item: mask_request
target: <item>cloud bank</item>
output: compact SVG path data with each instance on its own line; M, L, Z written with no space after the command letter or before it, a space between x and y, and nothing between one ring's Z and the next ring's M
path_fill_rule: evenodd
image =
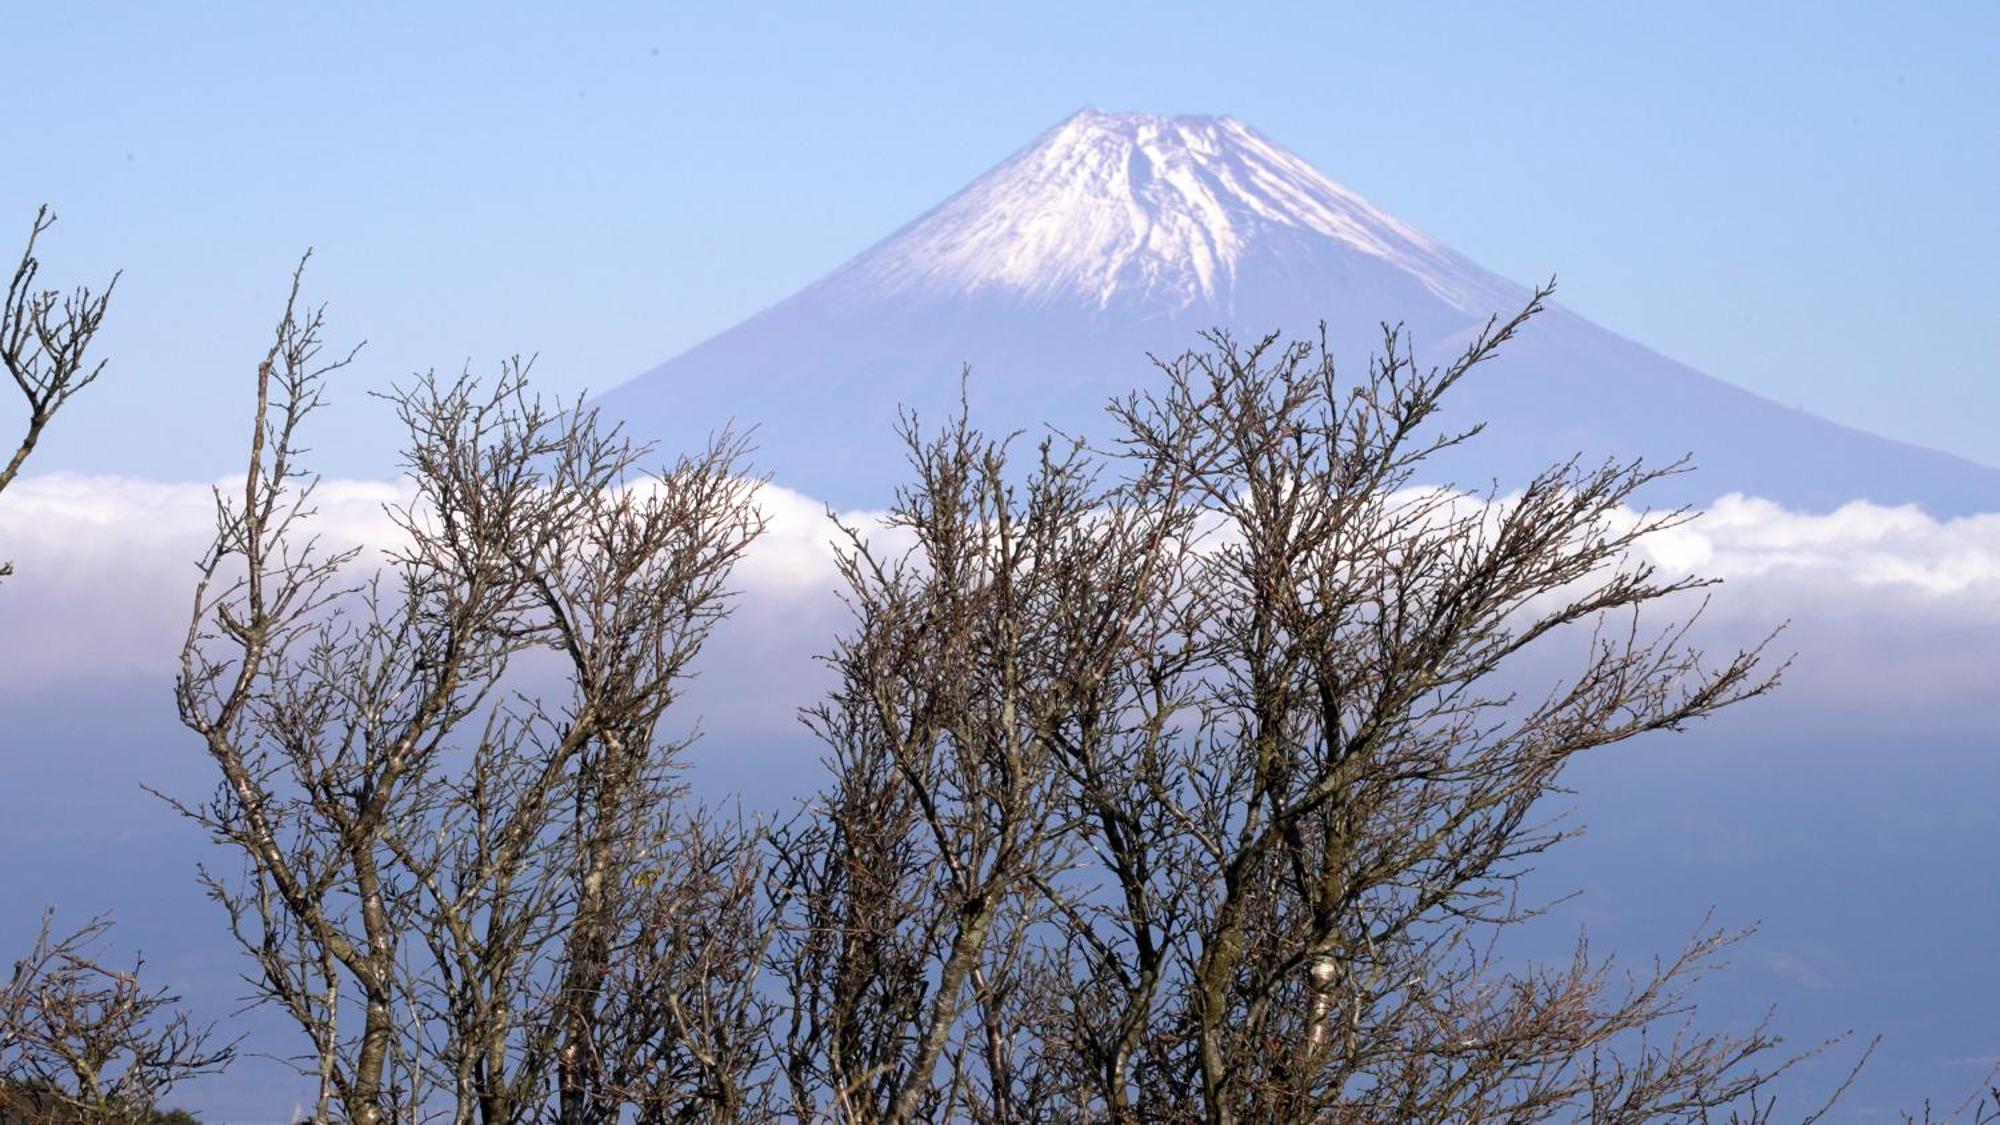
M1663 569L1720 578L1699 636L1713 646L1747 643L1788 622L1780 648L1799 653L1794 682L1852 706L1891 707L1950 698L1957 691L1988 691L2000 657L2000 513L1940 521L1913 507L1886 508L1858 501L1825 515L1793 512L1766 500L1731 495L1688 524L1646 539L1643 551ZM213 486L51 474L17 482L0 503L0 559L12 560L17 571L0 589L0 699L115 679L170 676L188 611L194 562L213 529ZM704 668L704 701L718 704L736 696L776 703L787 685L817 682L812 656L828 647L846 619L837 598L833 530L822 504L799 493L771 485L760 494L769 529L736 570L737 610ZM386 544L394 531L382 508L406 495L396 482L338 480L320 485L314 526L329 548ZM735 693L725 690L737 673L754 677ZM859 512L843 518L869 525L873 517Z

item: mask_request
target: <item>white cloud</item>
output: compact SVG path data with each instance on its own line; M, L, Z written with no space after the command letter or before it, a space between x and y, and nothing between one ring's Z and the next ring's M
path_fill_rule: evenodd
M1660 564L1732 579L1777 579L1789 582L1830 582L1859 590L1890 589L1958 597L1990 604L2000 597L2000 513L1939 521L1913 506L1885 507L1857 501L1823 515L1794 513L1766 500L1732 494L1721 499L1691 524L1656 535L1647 548Z
M1783 621L1792 622L1782 647L1800 654L1793 688L1855 706L1892 707L1989 692L2000 661L2000 513L1941 521L1916 510L1855 503L1828 514L1800 514L1759 499L1731 495L1693 522L1649 539L1645 551L1665 569L1720 577L1703 638L1716 647L1752 641ZM81 686L106 677L169 677L188 608L193 564L213 527L212 486L52 474L19 481L0 500L0 558L14 561L18 572L0 590L0 699ZM760 730L790 729L793 709L823 680L813 660L845 625L845 611L835 597L835 548L823 505L799 493L771 485L761 494L769 529L736 571L737 616L717 637L696 693L710 729L745 724ZM330 547L386 542L393 530L381 507L405 495L393 482L328 481L319 488L317 529ZM878 528L879 517L858 513L849 522Z

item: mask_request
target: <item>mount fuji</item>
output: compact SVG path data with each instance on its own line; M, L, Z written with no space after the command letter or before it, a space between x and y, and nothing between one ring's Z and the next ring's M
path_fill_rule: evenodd
M1381 340L1381 322L1401 323L1420 363L1449 360L1490 316L1518 311L1530 294L1387 214L1235 118L1085 111L1060 124L935 208L805 289L601 397L604 413L669 450L694 447L725 421L755 426L756 466L779 482L839 506L881 506L906 469L893 429L899 405L932 425L957 408L963 367L974 422L991 433L1064 431L1102 438L1105 403L1158 378L1149 358L1199 346L1201 330L1221 327L1246 340L1274 331L1309 337L1324 321L1339 361L1358 371ZM1851 500L1920 505L1937 515L2000 510L2000 470L1828 422L1709 377L1554 306L1446 399L1446 426L1489 425L1480 436L1435 466L1439 483L1507 486L1558 460L1644 457L1660 464L1690 455L1699 471L1656 482L1648 501L1702 504L1730 491L1759 495L1798 509L1827 510Z

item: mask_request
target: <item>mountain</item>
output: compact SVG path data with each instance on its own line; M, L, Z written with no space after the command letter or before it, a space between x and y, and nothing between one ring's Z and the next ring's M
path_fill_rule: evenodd
M1082 110L938 206L805 289L601 397L603 411L670 449L692 447L725 420L756 425L757 465L782 483L841 506L881 506L904 475L903 451L892 435L899 404L935 421L956 408L965 365L975 422L990 431L1103 433L1103 404L1155 378L1148 354L1175 355L1215 326L1249 339L1274 330L1309 336L1323 320L1342 362L1359 369L1386 321L1403 323L1421 361L1448 360L1491 315L1517 311L1529 292L1430 239L1335 182L1233 117L1165 117ZM1831 423L1704 375L1555 307L1447 399L1450 426L1486 421L1489 429L1436 470L1467 486L1514 482L1557 459L1643 456L1665 462L1691 453L1700 471L1656 484L1652 503L1702 503L1734 490L1817 511L1855 499L1918 504L1939 515L2000 509L2000 470Z

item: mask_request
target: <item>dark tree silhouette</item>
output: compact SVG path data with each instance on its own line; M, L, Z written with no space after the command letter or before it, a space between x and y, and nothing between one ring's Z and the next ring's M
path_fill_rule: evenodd
M1208 348L1161 365L1160 388L1115 405L1123 440L1106 457L1048 442L1025 472L962 419L932 439L907 426L914 475L889 522L916 545L900 555L853 535L842 565L856 626L832 658L841 686L811 719L829 749L833 782L809 815L775 840L789 927L775 967L792 997L782 1058L795 1112L862 1120L1363 1121L1761 1119L1758 1096L1785 1062L1762 1027L1734 1036L1698 1030L1685 991L1732 939L1705 928L1666 961L1631 975L1582 945L1558 965L1503 964L1491 940L1534 914L1514 894L1524 862L1563 837L1537 814L1576 754L1704 718L1773 686L1756 650L1709 661L1687 645L1686 618L1655 619L1708 583L1655 572L1631 548L1690 513L1625 514L1644 485L1680 467L1558 465L1506 498L1410 487L1424 459L1474 436L1438 427L1440 401L1542 308L1545 292L1441 369L1418 369L1395 331L1365 378L1343 380L1324 345L1208 336ZM1516 666L1567 638L1579 650L1572 676L1527 696Z
M209 1030L194 1025L171 994L142 985L138 961L129 969L115 969L99 952L111 923L101 917L64 936L51 931L52 914L45 914L36 942L0 984L0 1125L33 1122L148 1122L172 1120L154 1107L181 1079L223 1068L234 1054L228 1046L211 1046ZM38 210L0 308L0 363L21 395L25 416L20 435L0 469L0 493L15 481L55 416L105 368L89 354L107 311L116 276L99 292L80 287L68 293L36 287L41 265L35 250L56 219L46 206ZM0 579L12 573L11 564L0 559Z
M300 309L297 276L271 348L257 368L248 470L240 496L218 496L217 535L202 567L177 683L181 715L221 774L213 800L181 809L241 856L243 878L207 877L235 935L256 962L258 992L291 1016L310 1047L303 1065L319 1082L318 1115L363 1123L428 1119L588 1122L743 1114L760 1098L763 1000L751 986L765 946L755 834L689 805L676 779L678 747L656 734L690 662L728 606L723 579L763 524L731 436L662 472L586 412L552 410L527 394L525 364L512 363L489 389L469 377L420 379L392 396L408 436L405 466L414 494L391 511L400 537L376 570L353 551L323 552L310 531L316 482L298 461L302 428L319 405L323 379L352 356L322 357L322 314ZM559 704L524 690L518 663L554 660L568 697Z

